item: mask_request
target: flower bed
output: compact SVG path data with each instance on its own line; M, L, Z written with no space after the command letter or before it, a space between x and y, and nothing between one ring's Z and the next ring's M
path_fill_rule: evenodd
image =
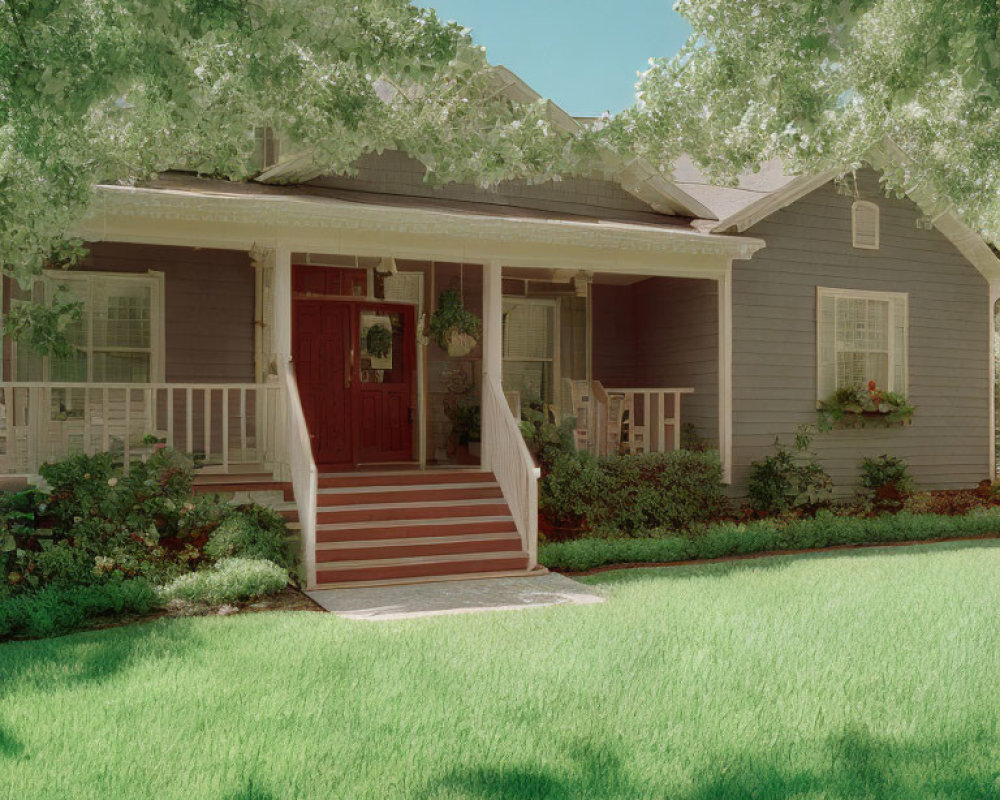
M274 575L284 575L282 586L287 584L292 564L284 521L274 511L256 506L234 506L212 497L192 494L192 461L169 449L158 449L146 460L132 463L127 474L109 453L75 456L40 469L49 490L33 488L18 493L0 493L0 638L14 634L45 635L69 630L98 615L128 613L141 613L164 602L154 588L209 569L218 563L239 563L242 571L225 573L231 579L205 596L214 603L229 585L234 587L234 600L257 595L259 585L272 590L279 582Z

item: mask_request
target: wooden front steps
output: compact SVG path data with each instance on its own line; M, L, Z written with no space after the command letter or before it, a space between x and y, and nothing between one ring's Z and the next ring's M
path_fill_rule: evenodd
M430 471L337 474L320 476L317 504L316 552L317 588L328 588L528 574L528 553L524 552L514 520L492 473L476 470L440 470Z
M251 501L272 508L285 519L289 529L294 532L300 529L297 509L291 483L277 481L271 473L257 471L242 473L200 473L196 475L192 485L195 494L214 494L225 500L236 502Z

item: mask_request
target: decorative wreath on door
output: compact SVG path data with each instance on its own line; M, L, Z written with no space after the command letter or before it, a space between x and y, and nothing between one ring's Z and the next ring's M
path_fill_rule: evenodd
M366 347L370 356L374 358L384 358L390 354L392 346L392 331L383 324L376 324L371 326L368 330L366 338Z

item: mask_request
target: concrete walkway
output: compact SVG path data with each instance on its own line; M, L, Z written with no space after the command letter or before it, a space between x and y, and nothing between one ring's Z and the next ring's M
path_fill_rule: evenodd
M374 587L316 590L307 594L325 609L344 618L362 620L395 620L429 616L487 611L505 611L565 604L590 604L603 602L604 598L598 590L556 573L528 577L476 579Z

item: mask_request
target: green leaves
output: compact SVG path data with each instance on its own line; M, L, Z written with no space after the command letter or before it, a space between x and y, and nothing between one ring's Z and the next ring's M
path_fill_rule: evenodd
M325 171L344 172L362 155L395 147L425 157L434 164L433 181L464 180L487 184L507 178L543 179L571 169L579 161L571 140L536 124L545 118L543 106L515 104L500 96L482 51L464 30L402 0L193 0L46 0L0 5L0 269L24 283L73 247L66 237L87 211L95 183L135 184L173 167L240 181L255 174L253 129L270 124ZM58 332L66 322L59 313L23 312L11 330L50 352L61 347ZM400 90L396 100L387 103L376 90L380 80Z
M978 0L857 0L836 3L822 0L682 0L676 6L692 23L693 35L677 58L656 62L639 83L640 105L615 119L608 137L623 149L634 147L659 164L670 165L681 152L689 154L711 176L723 182L754 170L763 162L779 156L791 172L843 170L863 161L889 137L912 159L904 174L888 174L887 191L919 185L937 199L939 210L951 208L996 244L1000 238L1000 4Z

